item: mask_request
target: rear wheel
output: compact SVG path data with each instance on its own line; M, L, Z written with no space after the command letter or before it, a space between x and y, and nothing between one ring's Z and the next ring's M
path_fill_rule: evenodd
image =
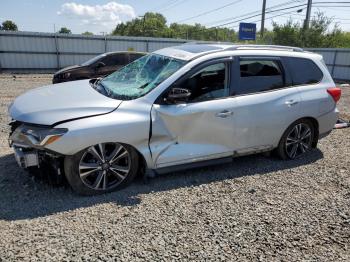
M101 143L83 150L72 156L67 156L65 159L65 173L68 181L74 190L80 194L87 195L97 194L109 192L119 189L129 184L133 180L137 173L138 169L138 155L135 149L130 146L118 143Z
M293 123L285 132L282 137L279 143L277 150L278 155L283 159L293 159L298 158L305 154L308 151L312 149L315 135L315 128L312 122L306 119L303 119Z

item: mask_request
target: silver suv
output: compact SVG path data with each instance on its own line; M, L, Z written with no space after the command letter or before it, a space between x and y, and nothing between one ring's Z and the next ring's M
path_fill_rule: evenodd
M18 97L8 109L12 119L10 141L19 165L29 170L51 170L57 175L65 175L72 188L80 194L92 194L112 191L129 184L138 173L157 174L207 164L228 161L237 156L275 150L282 159L293 159L303 156L306 151L316 147L318 140L330 133L338 117L336 105L342 92L335 85L320 55L303 51L299 48L275 46L232 45L214 44L186 44L156 51L133 62L103 79L82 80L34 89Z

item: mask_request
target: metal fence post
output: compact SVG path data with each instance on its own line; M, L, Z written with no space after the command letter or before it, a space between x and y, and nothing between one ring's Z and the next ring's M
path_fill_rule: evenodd
M58 38L57 33L55 33L54 36L55 43L56 55L57 68L59 71L60 67L60 64L59 53Z
M105 49L104 47L105 51L104 51L106 54L107 50L107 37L105 34L104 39Z
M149 52L149 40L145 40L146 44L146 52Z
M332 66L331 75L334 79L334 72L337 58L338 52L338 50L335 50L333 62Z

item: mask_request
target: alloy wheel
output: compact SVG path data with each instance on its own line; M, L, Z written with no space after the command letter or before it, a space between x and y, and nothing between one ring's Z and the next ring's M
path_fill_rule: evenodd
M90 147L87 149L81 158L79 165L79 174L83 183L90 188L96 190L103 190L103 191L112 189L119 185L129 174L131 166L131 159L128 150L122 145L118 143L102 143Z
M286 152L289 158L294 159L305 153L307 151L311 149L312 145L312 130L309 125L308 125L304 123L297 123L292 129L289 133L286 139L285 146Z

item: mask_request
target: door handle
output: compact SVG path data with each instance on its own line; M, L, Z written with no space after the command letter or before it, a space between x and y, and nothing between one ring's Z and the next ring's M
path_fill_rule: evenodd
M229 116L233 115L233 112L231 111L225 110L223 111L222 111L218 113L215 114L216 117L225 118L229 117Z
M285 103L286 105L290 107L290 106L294 106L294 105L298 104L298 101L292 100L287 100Z

